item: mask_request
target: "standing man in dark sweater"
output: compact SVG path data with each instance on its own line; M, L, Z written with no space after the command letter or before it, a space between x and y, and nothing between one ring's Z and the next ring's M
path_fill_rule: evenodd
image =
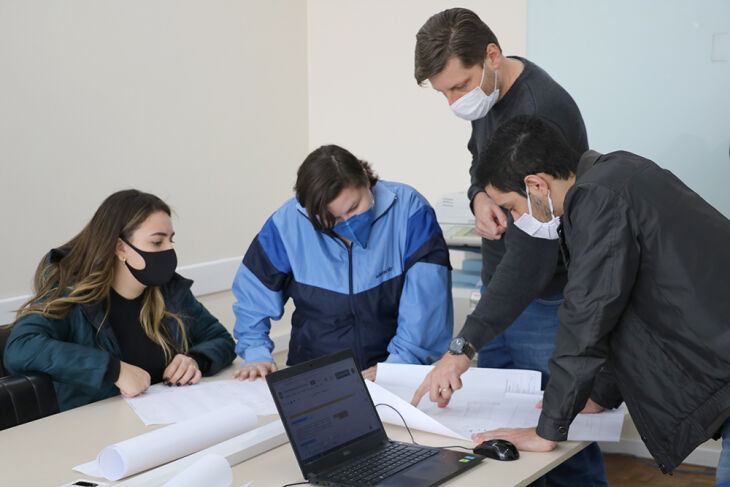
M503 56L495 35L474 12L456 7L433 15L418 32L415 53L415 77L419 85L428 80L433 88L445 95L455 115L472 122L472 134L467 147L472 155L471 175L472 183L468 193L476 220L476 231L482 238L482 279L484 286L480 301L449 349L415 394L414 403L427 391L436 391L443 407L453 392L461 386L459 377L469 366L475 352L479 351L479 367L532 369L543 373L543 387L549 378L548 361L552 353L558 323L557 312L563 299L562 291L566 281L565 269L560 257L557 233L540 231L512 220L475 182L475 172L480 155L485 151L491 136L501 124L515 116L523 114L537 115L551 123L580 154L588 148L586 131L579 109L568 93L538 66L523 58ZM548 484L558 486L606 486L601 452L596 443L548 474ZM545 485L543 479L534 485Z

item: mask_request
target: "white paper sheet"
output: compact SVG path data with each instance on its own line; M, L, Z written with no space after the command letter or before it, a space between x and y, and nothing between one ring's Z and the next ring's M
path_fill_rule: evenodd
M537 426L541 410L535 407L542 398L542 394L524 394L506 393L504 397L497 401L468 401L466 408L459 406L453 409L449 408L438 410L432 416L447 426L462 434L469 436L472 434L502 428L524 428ZM570 426L568 439L576 441L604 441L615 442L619 441L625 413L624 407L616 410L605 411L597 414L579 414Z
M393 393L374 383L367 379L365 382L373 401L376 406L381 403L388 404L400 412L409 428L414 428L420 430L461 439L468 439L448 428L418 409L412 406L404 400ZM382 422L403 426L403 421L394 410L386 406L380 406L376 408Z
M425 397L420 402L417 409L454 434L439 433L436 427L423 421L410 423L418 416L410 402L415 391L432 367L427 366L380 363L378 367L376 383L403 400L398 409L411 427L422 430L459 438L470 438L472 434L499 428L536 427L541 411L535 407L542 397L540 390L541 373L534 371L498 369L487 369L471 368L461 376L463 388L455 392L447 408L440 408ZM595 414L579 414L570 427L568 439L584 441L619 441L625 412L625 408ZM397 421L383 418L384 423L403 424L398 417L393 413Z
M507 392L518 393L539 393L541 389L541 373L536 371L508 369L474 368L472 367L461 376L463 387L453 397L466 396L473 398L495 395L500 396ZM398 390L400 398L409 391L408 403L412 398L413 394L433 367L420 365L379 363L377 369L376 383L391 391Z
M170 387L160 384L153 385L146 392L139 396L125 399L145 425L175 423L200 416L211 411L232 405L242 405L248 407L257 415L278 414L267 385L263 379L258 379L252 382L248 381L227 380L203 382L192 386Z
M207 454L164 484L162 487L230 487L232 483L233 479L231 468L226 459L222 456L214 454Z
M233 405L172 425L152 431L106 447L99 454L96 461L74 467L73 469L92 476L101 476L110 480L117 480L193 453L241 434L255 427L257 423L257 417L250 409L240 405Z

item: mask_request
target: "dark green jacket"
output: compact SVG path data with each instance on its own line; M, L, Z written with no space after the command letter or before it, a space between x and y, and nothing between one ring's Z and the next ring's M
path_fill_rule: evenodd
M109 323L102 325L105 313L103 304L75 306L64 320L52 320L36 314L24 316L14 326L8 341L4 356L5 368L12 374L34 371L45 372L51 376L61 412L66 410L119 394L119 390L113 383L102 381L111 358L120 358L120 351L117 340ZM172 280L162 288L166 309L176 314L184 321L189 350L203 354L211 361L207 375L213 375L235 359L234 342L230 334L190 292L192 281L175 274ZM177 324L168 322L168 328L175 342L181 343L181 335Z

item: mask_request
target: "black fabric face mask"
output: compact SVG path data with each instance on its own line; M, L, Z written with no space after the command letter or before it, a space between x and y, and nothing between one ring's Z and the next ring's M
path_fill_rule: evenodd
M142 251L134 246L125 239L121 239L139 254L145 262L145 267L142 269L136 269L131 266L125 261L127 267L135 278L142 284L146 286L160 286L170 281L174 275L177 265L177 258L174 248L168 250L153 252Z

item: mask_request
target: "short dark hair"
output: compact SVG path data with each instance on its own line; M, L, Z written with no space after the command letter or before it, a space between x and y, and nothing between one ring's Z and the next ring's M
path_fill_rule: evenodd
M343 148L336 145L324 145L310 153L298 169L297 180L294 188L298 202L307 210L310 220L315 228L320 231L333 229L335 219L327 209L327 205L337 197L343 189L350 187L358 188L374 186L379 180L368 163L355 157L352 153Z
M496 37L486 24L472 11L464 8L452 8L436 14L429 18L416 34L415 61L415 74L416 82L420 85L427 79L441 72L449 59L456 55L466 68L479 64L483 65L487 46L492 43L500 47Z
M531 174L544 173L558 179L568 179L576 170L581 154L574 150L560 132L545 121L535 115L520 115L509 120L500 126L493 135L486 150L480 155L476 171L477 184L483 188L489 184L501 192L515 192L525 195L524 178Z

